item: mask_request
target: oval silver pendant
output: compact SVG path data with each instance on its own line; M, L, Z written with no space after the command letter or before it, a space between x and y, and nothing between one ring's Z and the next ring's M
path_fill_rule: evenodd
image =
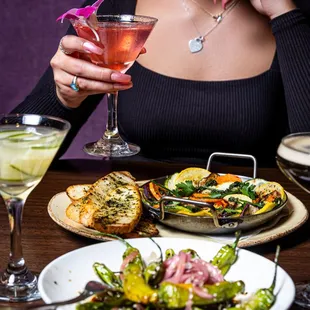
M196 38L189 41L189 48L191 53L196 53L202 50L203 48L203 39L199 37Z

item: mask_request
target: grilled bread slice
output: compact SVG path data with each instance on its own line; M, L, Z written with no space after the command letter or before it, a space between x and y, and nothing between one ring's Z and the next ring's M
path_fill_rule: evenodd
M90 192L95 195L105 197L108 193L110 191L116 189L116 188L121 186L128 185L136 186L134 179L129 172L124 172L120 171L122 172L113 172L100 179L95 182L91 188L89 194Z
M80 223L80 213L82 206L82 205L75 201L71 201L73 202L66 208L66 216L70 219L78 223Z
M66 193L69 198L73 201L77 200L87 195L88 195L89 192L92 186L92 184L80 184L78 185L74 185L70 186L66 189Z
M139 220L142 213L142 209L139 191L132 175L128 172L123 171L121 172L113 172L98 180L88 188L88 184L72 186L70 187L66 191L72 202L66 209L66 214L68 218L84 225L84 226L94 228L104 232L117 233L120 231L128 232L129 229L133 229ZM105 226L106 221L99 219L103 215L104 217L111 216L113 208L118 212L124 216L125 210L129 202L131 202L132 207L128 209L128 218L119 224L117 218L113 227L111 225L107 228L101 228ZM123 190L118 191L118 189L128 185L130 186L130 190ZM116 210L116 205L121 208ZM136 207L136 211L133 209Z
M135 186L129 185L125 185L110 191L106 197L102 199L97 195L90 194L87 198L87 202L84 206L80 214L80 221L85 226L93 228L101 232L117 234L124 234L132 231L138 223L142 214L142 206L139 189Z

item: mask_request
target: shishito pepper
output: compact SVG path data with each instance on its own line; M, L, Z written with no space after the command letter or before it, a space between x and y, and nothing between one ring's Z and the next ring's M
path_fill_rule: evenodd
M224 281L211 285L204 285L203 288L206 292L212 296L210 299L200 297L194 293L192 284L175 284L167 282L161 283L159 290L159 302L166 308L184 308L189 300L196 306L201 306L214 304L226 301L231 299L237 294L243 292L245 286L242 281L232 282L228 282Z
M126 297L130 300L134 302L143 304L154 303L157 301L158 297L157 291L150 287L146 282L144 276L144 266L142 258L140 253L138 249L131 247L127 245L127 249L123 255L123 259L125 259L130 255L135 255L133 259L128 262L123 271L123 289Z
M93 264L93 268L95 272L103 282L112 288L122 288L122 285L120 280L119 277L116 276L114 272L113 272L104 264L96 262L96 263Z
M158 299L158 295L157 291L150 287L146 282L144 276L144 263L142 259L141 255L138 249L131 246L127 241L120 237L116 235L104 233L100 233L102 234L120 240L127 247L123 255L123 260L128 260L122 271L123 290L125 299L137 303L147 304L150 303L155 303Z
M218 267L221 271L222 275L225 275L229 270L232 265L236 262L237 258L237 253L236 248L238 243L241 236L241 232L239 230L236 234L236 238L235 242L231 245L226 245L221 248L215 256L211 262L213 265Z
M259 289L250 299L243 303L235 307L229 308L226 310L269 310L274 303L276 299L276 296L274 295L274 291L276 280L277 273L278 259L279 254L280 250L280 248L278 245L275 258L275 272L274 276L273 281L270 287L268 288Z

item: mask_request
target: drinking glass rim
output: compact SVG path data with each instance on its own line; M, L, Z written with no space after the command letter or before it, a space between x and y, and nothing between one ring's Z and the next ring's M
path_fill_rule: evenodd
M69 130L71 129L71 125L69 121L66 120L59 117L52 116L48 115L44 115L32 113L0 113L0 119L4 117L16 117L33 116L45 118L52 120L57 121L60 123L66 124L65 125L65 127L59 130ZM40 126L40 124L36 125L32 125L35 126ZM5 125L0 123L0 126ZM27 125L26 123L25 125ZM30 123L29 125L31 125Z
M285 136L281 139L281 144L282 144L286 147L292 150L305 154L309 155L309 153L293 147L288 145L287 144L285 141L286 140L293 137L302 136L309 136L310 138L310 132L295 132L297 133L292 133Z
M125 19L123 20L114 20L116 21L111 20L101 21L97 21L98 25L105 23L113 23L126 22L130 23L134 22L137 26L137 24L145 25L150 24L150 25L154 24L159 21L158 20L157 18L150 16L143 15L125 14L99 14L95 16L98 18L118 18L118 19L123 17ZM81 23L85 23L87 24L84 19L77 19L72 21L75 22ZM141 18L141 20L139 21L129 20L133 18ZM128 20L126 20L126 16Z

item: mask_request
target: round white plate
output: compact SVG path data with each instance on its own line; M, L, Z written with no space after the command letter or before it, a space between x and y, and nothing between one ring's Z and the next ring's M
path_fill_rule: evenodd
M39 289L43 300L47 303L71 299L79 294L83 289L86 283L91 280L98 280L92 268L93 262L100 262L106 264L112 271L118 271L122 261L122 255L125 250L125 246L119 241L112 241L92 245L70 252L56 259L44 268L39 278ZM246 291L250 293L254 292L260 288L265 288L270 286L272 282L275 268L273 262L263 257L243 249L239 249L237 262L231 268L225 278L230 281L234 280L243 280L246 285ZM167 238L154 238L164 252L167 248L173 248L176 252L185 248L191 248L197 251L203 259L210 261L221 247L218 243L193 239ZM295 294L295 289L292 280L286 272L279 266L275 290L277 298L271 310L288 310L293 301ZM141 239L128 239L127 241L133 246L139 249L143 258L147 260L155 255L159 255L157 247L150 239L143 238ZM75 309L75 304L61 309ZM280 255L280 266L281 264L281 253Z
M262 226L250 231L243 232L242 237L238 245L240 247L246 247L266 243L285 236L294 231L306 222L308 215L308 211L302 202L290 193L287 193L288 197L288 201L287 205L279 215L278 217ZM53 196L48 205L48 212L51 218L59 225L67 230L82 236L98 240L111 240L113 239L99 234L94 230L86 227L69 219L66 215L66 209L71 202L65 191ZM212 241L218 242L224 244L233 242L235 238L234 234L218 235L193 234L181 231L158 223L156 225L159 232L159 236L163 237L182 238L187 238L204 240L208 238Z

